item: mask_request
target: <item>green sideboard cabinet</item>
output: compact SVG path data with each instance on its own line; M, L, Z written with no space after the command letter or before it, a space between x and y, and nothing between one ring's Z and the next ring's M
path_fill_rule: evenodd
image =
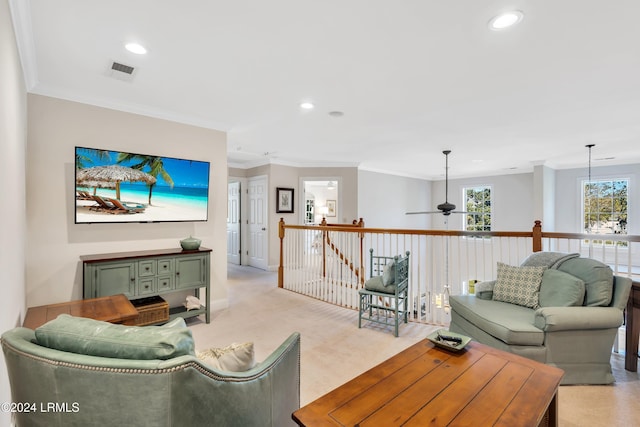
M205 304L198 309L188 310L183 306L169 307L170 319L181 317L187 318L205 314L206 323L210 323L210 311L208 301L210 297L210 257L211 249L201 247L197 250L186 251L179 248L86 255L80 257L83 264L83 299L95 298L122 293L132 300L176 292L192 290L195 296L200 298L200 290L204 288L206 293Z

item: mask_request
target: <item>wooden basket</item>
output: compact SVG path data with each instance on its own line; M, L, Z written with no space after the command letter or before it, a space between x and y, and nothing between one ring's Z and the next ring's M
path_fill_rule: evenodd
M139 315L135 323L136 326L142 326L166 322L169 320L169 305L164 299L158 296L151 297L133 300L131 301L138 311Z

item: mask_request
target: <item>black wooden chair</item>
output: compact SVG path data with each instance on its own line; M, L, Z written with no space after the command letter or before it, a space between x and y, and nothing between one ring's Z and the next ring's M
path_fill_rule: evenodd
M365 282L364 289L359 290L359 314L358 325L361 329L363 320L394 327L394 333L397 338L400 320L407 324L409 315L408 304L409 260L410 251L406 252L405 256L373 256L374 249L370 249L370 278Z

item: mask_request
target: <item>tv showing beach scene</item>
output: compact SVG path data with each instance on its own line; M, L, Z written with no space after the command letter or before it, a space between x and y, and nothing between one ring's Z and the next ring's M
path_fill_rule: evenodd
M210 163L205 161L182 159L152 155L113 151L86 147L75 147L75 224L99 223L207 221L208 215L209 173Z

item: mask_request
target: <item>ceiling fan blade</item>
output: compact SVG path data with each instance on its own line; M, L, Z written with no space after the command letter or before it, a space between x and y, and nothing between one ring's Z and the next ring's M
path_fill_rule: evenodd
M407 212L404 214L408 215L425 214L440 214L443 212L439 211L419 211L415 212Z

